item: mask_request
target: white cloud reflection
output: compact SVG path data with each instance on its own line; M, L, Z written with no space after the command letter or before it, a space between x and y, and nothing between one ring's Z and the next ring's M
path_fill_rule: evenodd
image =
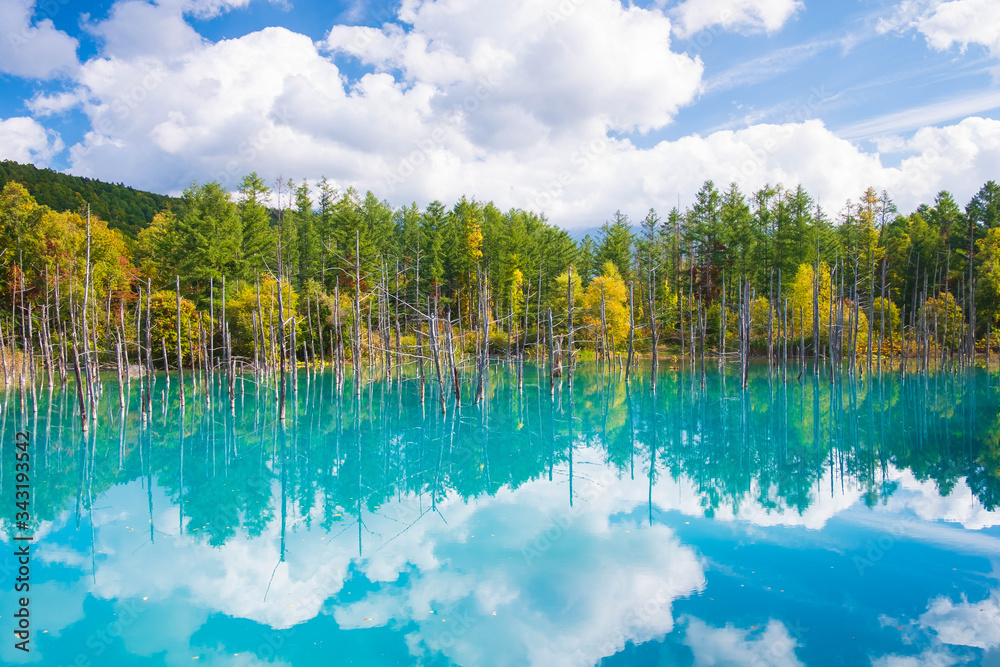
M458 664L588 665L633 644L661 638L679 628L672 609L676 600L704 591L706 567L693 546L682 543L669 525L639 523L651 498L647 478L607 473L602 449L580 448L574 453L574 506L570 508L566 466L554 470L555 483L542 479L466 501L451 492L430 511L428 498L405 497L387 502L374 513L365 511L359 558L357 523L327 532L306 526L305 517L292 515L287 526L285 562L280 562L280 521L271 521L261 536L250 540L240 530L220 547L210 547L200 538L177 534L178 509L154 486L155 543L149 543L146 491L136 482L110 488L95 513L97 571L91 582L89 550L56 543L48 553L42 542L39 557L81 572L78 581L67 589L81 599L87 594L106 600L141 600L157 611L124 631L126 646L142 656L170 649L168 637L150 644L148 624L180 605L190 617L174 640L186 648L179 654L190 660L185 641L211 613L246 619L283 630L328 613L342 629L385 627L405 630L407 647L414 657L442 654ZM968 526L995 525L996 513L984 513L961 488L935 503L933 485L915 480L909 472L889 471L901 486L885 507L870 511L861 504L862 488L824 476L812 488L807 509L772 508L775 493L751 488L737 504L716 509L713 520L747 526L798 526L817 531L838 515L866 514L874 527L911 512L924 521L954 521ZM786 649L769 664L798 664L793 641L784 626L774 620L758 633L731 627L714 628L696 619L684 619L687 645L711 648L703 664L723 664L777 645ZM968 627L1000 627L998 597L977 605L936 599L919 621L944 641L956 640L971 646L993 646L1000 638L986 629L970 635ZM692 481L663 477L652 489L651 501L656 510L703 518L707 512ZM337 607L329 603L356 571L380 587ZM70 613L46 619L52 633L80 619ZM948 540L935 532L915 536L935 542ZM77 609L81 603L62 600L59 608ZM323 522L317 502L312 526Z

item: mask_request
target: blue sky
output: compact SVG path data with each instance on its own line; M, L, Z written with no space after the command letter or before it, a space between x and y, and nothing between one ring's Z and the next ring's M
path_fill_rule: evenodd
M243 0L123 0L95 2L0 0L0 25L9 26L0 47L0 156L170 194L193 182L216 179L233 188L248 171L312 182L325 175L339 187L369 190L397 205L471 197L542 212L565 228L598 225L618 208L638 219L649 209L689 203L702 181L735 182L747 193L768 184L804 185L832 216L869 186L888 191L904 212L948 189L963 203L1000 171L1000 4L992 0L862 0L835 3L812 0L658 0L623 4L618 0L409 0L393 3Z

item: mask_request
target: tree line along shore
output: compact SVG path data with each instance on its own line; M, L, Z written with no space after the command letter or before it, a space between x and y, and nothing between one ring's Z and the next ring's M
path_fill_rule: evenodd
M745 195L735 183L720 191L710 180L697 192L692 205L661 216L653 209L636 225L619 211L596 234L577 241L540 214L463 198L449 208L439 202L395 208L370 192L340 191L325 179L313 184L280 179L269 185L253 172L231 193L216 182L193 184L148 221L112 228L87 201L64 211L43 205L21 182L9 180L0 194L0 370L6 386L67 383L76 375L84 415L102 367L117 369L121 379L162 370L233 382L242 373L272 379L283 404L284 375L295 366L365 369L388 377L406 368L428 382L461 396L460 383L468 370L477 400L491 355L517 361L534 354L549 367L550 386L563 375L571 382L573 364L584 358L614 365L628 375L640 354L657 367L661 355L738 361L744 370L750 358L760 355L774 364L832 362L850 373L940 363L967 365L997 346L996 326L1000 308L1000 186L991 180L962 208L947 191L904 216L888 196L870 188L836 214L825 213L802 187L769 186Z

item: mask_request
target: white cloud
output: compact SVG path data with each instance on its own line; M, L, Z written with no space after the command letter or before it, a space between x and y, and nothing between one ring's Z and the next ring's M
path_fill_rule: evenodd
M722 666L767 665L773 667L796 667L803 664L794 654L798 644L784 624L776 620L770 619L762 631L738 628L728 624L721 628L713 627L694 617L686 616L682 618L688 624L683 642L692 649L695 666Z
M185 19L179 8L166 4L153 5L142 0L127 0L114 3L107 19L87 26L88 31L102 41L102 52L104 56L125 59L148 55L167 56L185 54L201 45L204 40Z
M211 18L231 9L236 9L245 7L249 5L252 0L181 0L180 4L184 10L199 18Z
M48 165L53 157L61 151L64 147L63 141L56 132L47 129L31 117L14 117L6 119L0 119L0 158L44 166Z
M36 94L32 99L26 102L28 109L37 117L42 118L67 111L83 103L81 96L82 91L77 89L67 91L55 92L47 94L43 93Z
M918 200L927 201L943 188L951 191L960 202L968 201L986 181L996 178L1000 165L1000 121L975 117L970 117L955 125L938 128L928 127L920 129L904 144L913 156L903 160L898 171L894 171L891 191L911 209Z
M160 0L153 2L142 0L118 0L112 6L106 19L84 24L84 28L101 41L101 54L106 57L125 59L147 56L172 57L185 57L206 42L188 21L188 17L199 19L211 19L231 10L245 8L252 0ZM269 0L272 4L287 5L286 0Z
M140 610L122 632L126 648L141 656L165 652L172 665L190 659L190 638L213 612L246 619L283 630L330 612L341 629L384 626L408 628L410 649L415 657L443 654L458 664L584 666L622 649L627 642L641 643L662 637L674 628L673 601L699 592L705 587L704 566L692 547L683 545L669 527L610 518L627 514L646 502L643 481L620 480L610 474L578 478L574 511L567 506L566 487L540 479L490 495L467 500L452 492L436 503L439 513L418 514L416 496L392 500L364 516L363 555L359 555L356 528L341 534L307 528L302 516L289 516L285 562L279 562L279 522L272 521L261 536L250 540L239 530L221 547L210 547L188 527L185 535L175 535L178 513L159 487L153 486L155 544L130 526L146 525L146 489L133 482L107 491L107 511L95 510L97 570L91 581L88 545L68 609L82 606L79 601L86 594ZM354 570L380 586L336 604L330 603ZM602 456L595 450L585 450L576 463L586 469ZM45 627L56 633L78 617L70 613ZM311 525L320 525L323 503L316 503ZM141 547L143 559L133 555Z
M980 44L987 47L993 55L1000 56L1000 5L992 0L955 0L939 5L932 14L919 23L918 28L925 36L932 47L943 51L956 43L964 49L970 44Z
M480 137L482 143L496 143L508 129L507 120L521 120L516 111L539 125L538 140L553 134L570 134L611 128L621 130L659 128L669 123L680 107L692 102L698 90L702 71L701 61L670 50L671 22L661 11L623 6L616 0L596 0L584 3L526 0L503 3L480 0L463 1L406 2L400 10L400 19L412 27L405 32L396 24L379 31L362 27L335 26L325 42L330 51L349 53L382 68L400 68L406 79L436 86L438 110L462 109L471 133ZM474 113L467 107L478 99Z
M951 667L954 665L965 664L969 662L968 656L959 656L953 653L948 647L937 645L926 649L918 655L906 656L895 654L873 658L871 662L872 667Z
M303 86L311 86L315 99L339 100L360 114L376 110L380 99L356 98L360 105L350 104L337 67L319 56L310 39L280 28L272 28L240 38L212 44L169 59L147 57L131 59L103 58L88 61L81 70L80 86L93 129L80 144L70 149L74 171L83 174L143 174L146 187L178 189L193 179L219 178L231 186L240 176L269 162L288 174L317 173L327 161L355 165L361 157L356 146L370 134L348 135L335 112L330 117L328 137L313 136L308 124L298 131L290 124L298 113L308 114L314 106L293 108L286 105ZM379 130L369 127L371 137Z
M917 655L891 654L872 659L872 667L946 667L973 662L974 658L968 649L982 649L988 651L1000 647L1000 590L993 589L986 599L971 604L963 595L961 602L955 603L948 597L940 596L933 599L928 603L927 609L912 626L920 629L931 645ZM912 643L915 638L909 637L904 643Z
M976 531L989 527L1000 525L1000 511L986 509L976 498L969 487L966 478L959 478L947 496L942 496L934 480L917 480L910 469L901 470L890 469L889 477L900 486L887 501L887 510L894 512L901 512L908 509L921 519L928 522L942 521L959 524L967 530Z
M832 133L821 121L791 122L689 136L640 148L617 133L665 127L681 108L692 103L702 85L702 62L670 50L671 21L658 9L625 8L616 0L598 0L580 4L518 0L503 6L483 0L408 1L399 8L400 22L380 28L335 26L321 43L279 27L216 43L203 41L179 16L196 10L184 2L160 6L125 0L91 30L108 36L104 53L81 66L75 89L33 98L31 108L37 115L57 113L80 104L92 128L70 152L71 172L158 191L178 192L193 180L218 179L231 188L242 175L256 169L268 180L281 174L314 181L325 174L338 186L371 190L395 204L453 201L466 194L501 206L541 210L562 227L592 226L617 209L639 216L651 207L670 209L680 196L691 197L705 179L737 183L746 191L779 182L791 187L801 183L832 213L870 186L890 191L902 211L912 209L946 187L963 201L997 173L1000 123L973 117L951 127L924 129L891 145L905 158L895 166ZM334 61L347 54L373 67L375 71L351 82ZM164 26L156 39L142 39L160 23Z
M995 57L1000 57L1000 4L992 0L953 0L946 2L939 0L906 0L899 4L892 16L880 21L878 28L882 33L894 30L915 29L923 34L929 46L937 50L946 50L957 44L963 51L971 44L983 45Z
M971 603L963 598L962 602L956 604L946 597L937 597L929 603L927 611L920 618L920 624L933 630L940 641L946 644L986 649L994 648L1000 646L1000 590L994 590L989 597L979 602Z
M0 72L21 77L47 79L59 74L70 73L77 65L76 50L79 42L64 32L56 29L47 12L69 11L63 2L48 2L41 12L44 17L32 22L32 17L35 12L36 0L6 0L0 4L0 24L5 32L0 39Z
M771 33L778 31L804 6L801 0L684 0L671 13L677 20L676 32L683 37L688 37L706 28L717 26L724 30L746 33L764 32Z
M86 584L79 579L68 583L50 581L32 582L30 602L31 621L34 627L44 628L49 637L60 637L63 630L85 618L84 603L86 596ZM32 636L30 661L25 661L23 652L15 648L12 641L0 645L0 663L6 664L56 664L55 658L50 656L48 663L45 662L47 647L38 645L36 638ZM0 617L0 628L7 636L12 636L17 628L17 621L10 612ZM3 547L10 549L12 544L6 542ZM38 549L37 555L45 554L44 550Z
M468 545L438 543L439 566L423 572L412 585L402 589L389 588L333 610L339 626L346 629L375 625L417 625L409 641L416 655L444 653L455 664L563 666L590 666L624 648L626 642L641 643L662 637L673 629L672 603L677 598L695 593L704 586L703 568L691 548L680 544L669 528L659 525L641 527L629 521L610 525L602 517L586 515L558 530L558 536L549 544L544 532L554 528L541 508L564 504L563 490L544 482L519 488L509 503L493 501L478 511L464 527L471 534ZM498 525L500 517L521 529L516 541L482 532ZM542 543L547 546L528 562L522 548ZM534 506L528 504L531 497L542 502Z
M836 131L839 136L852 140L876 137L881 140L886 133L911 131L919 128L1000 108L1000 91L986 91L891 113L862 121Z

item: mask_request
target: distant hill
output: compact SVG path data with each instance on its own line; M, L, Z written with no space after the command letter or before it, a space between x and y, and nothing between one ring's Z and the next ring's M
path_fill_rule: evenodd
M578 243L582 241L588 234L596 243L600 238L601 226L595 226L593 227L565 229L571 239Z
M90 204L92 213L108 223L109 227L120 230L127 236L134 239L139 232L150 224L155 214L174 205L180 200L168 196L137 190L123 184L114 184L92 179L64 174L48 169L40 169L32 165L0 160L0 189L10 181L20 182L32 195L38 203L58 211L80 211Z

